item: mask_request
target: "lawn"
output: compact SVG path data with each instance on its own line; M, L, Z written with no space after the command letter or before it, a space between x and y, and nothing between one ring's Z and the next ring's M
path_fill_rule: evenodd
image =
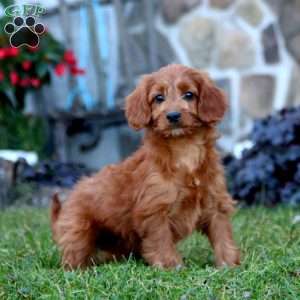
M64 272L59 265L59 255L51 239L48 222L48 216L46 210L30 209L9 209L4 212L0 213L0 299L140 299L254 299L300 299L300 223L293 224L294 217L300 214L300 208L296 209L284 208L266 209L260 207L240 210L233 219L236 239L243 252L242 266L234 269L225 269L219 270L213 267L213 259L212 252L205 238L195 234L179 246L184 256L186 268L178 271L162 271L144 265L142 261L129 260L91 268L87 271Z

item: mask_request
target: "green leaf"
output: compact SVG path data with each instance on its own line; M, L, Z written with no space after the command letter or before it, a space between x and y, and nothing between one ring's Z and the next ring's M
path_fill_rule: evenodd
M0 0L0 4L5 8L10 5L14 4L14 1L12 0Z
M38 77L42 78L43 77L45 76L48 71L48 64L43 62L41 62L36 65L36 70Z
M54 62L55 63L57 63L61 61L62 59L62 55L60 53L50 52L46 54L46 58Z

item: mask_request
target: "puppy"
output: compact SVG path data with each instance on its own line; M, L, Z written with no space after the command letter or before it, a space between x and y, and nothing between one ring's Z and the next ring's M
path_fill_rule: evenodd
M53 237L62 252L62 265L68 268L86 267L92 264L128 256L132 254L141 257L150 265L162 268L174 268L183 264L182 259L176 248L176 244L196 230L206 234L213 248L217 266L234 266L240 263L239 252L233 240L230 216L234 209L234 202L227 191L222 167L219 156L215 148L215 142L218 136L215 124L223 118L227 105L224 95L205 74L197 70L180 65L169 65L151 74L144 76L138 86L126 99L126 115L129 125L136 130L145 129L143 145L131 156L119 164L107 166L94 176L82 179L74 188L66 202L61 204L57 196L54 197L51 216Z

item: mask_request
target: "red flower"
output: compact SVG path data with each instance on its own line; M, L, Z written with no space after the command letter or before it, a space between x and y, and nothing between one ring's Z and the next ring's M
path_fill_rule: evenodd
M31 78L31 85L36 88L38 88L39 87L41 83L40 79L36 78Z
M55 70L54 70L57 76L62 76L65 72L65 65L62 63L60 63L55 66Z
M28 78L24 78L20 80L19 85L23 87L28 87L30 84L30 79Z
M0 81L3 81L4 79L4 75L3 71L0 71Z
M4 59L6 56L6 49L4 48L0 48L0 59Z
M13 71L11 72L10 73L10 80L12 85L16 85L17 84L19 80L19 76L18 76L17 72Z
M71 50L66 50L64 54L64 60L67 64L72 65L70 66L76 65L77 62L73 51Z
M83 75L85 74L85 70L77 67L75 66L73 67L71 67L70 72L71 70L71 74L75 76L79 75Z
M18 50L20 49L12 47L10 48L6 48L6 55L9 57L14 57L18 55L20 51Z
M23 70L27 71L31 68L32 64L32 62L28 60L26 60L22 62L22 66Z

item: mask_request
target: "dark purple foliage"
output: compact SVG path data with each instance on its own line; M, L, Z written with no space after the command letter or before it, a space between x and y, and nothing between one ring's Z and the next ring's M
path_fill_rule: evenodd
M273 205L279 203L300 204L300 107L294 108L284 109L273 115L256 121L250 137L254 144L252 148L244 151L240 160L232 157L225 159L225 163L228 180L229 189L235 199L244 201L248 204L260 203L268 205Z
M18 172L17 170L19 180L33 182L43 185L51 186L72 187L82 176L89 175L90 171L82 165L73 163L64 163L57 161L46 161L40 162L37 166L33 167L29 165L24 161L20 161L18 167Z

